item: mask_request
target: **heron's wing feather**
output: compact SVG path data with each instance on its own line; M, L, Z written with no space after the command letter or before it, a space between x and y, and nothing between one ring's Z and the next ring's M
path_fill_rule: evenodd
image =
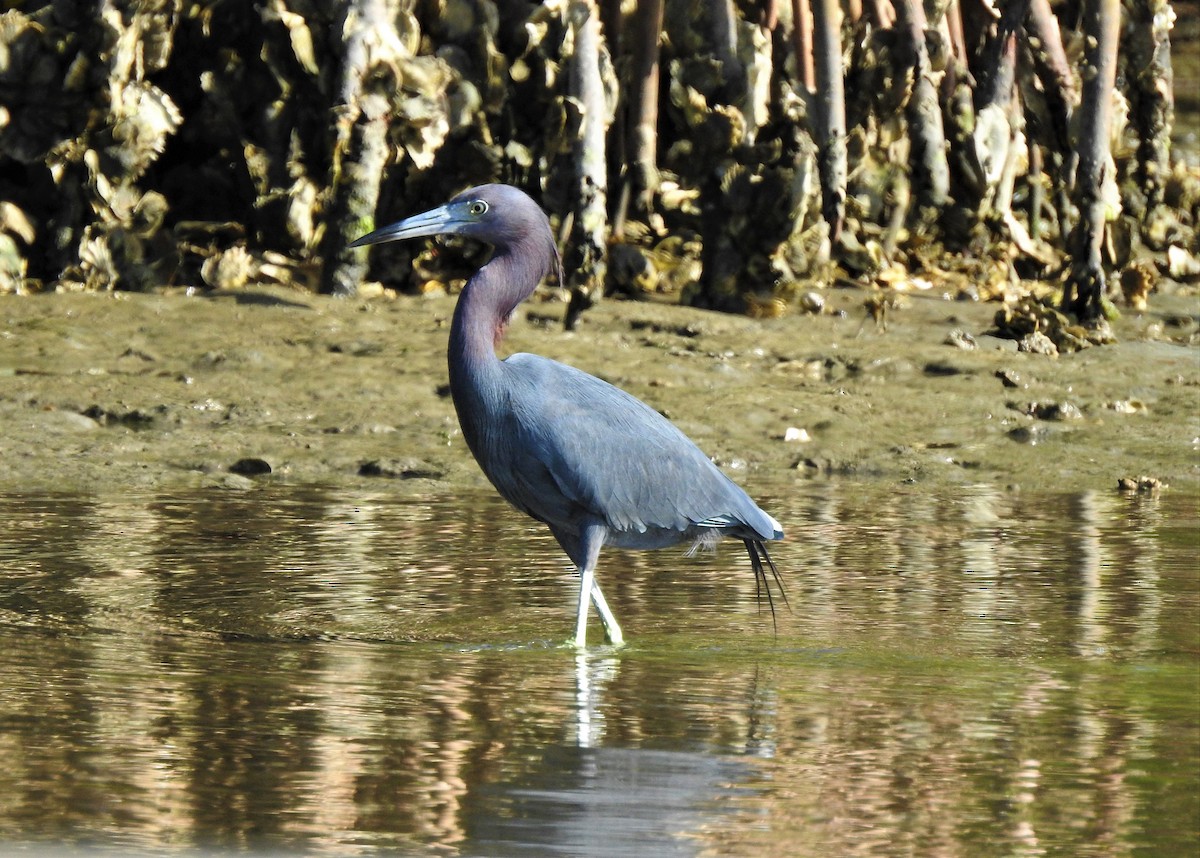
M684 531L695 526L722 527L745 525L772 538L772 521L670 421L628 393L580 370L535 355L517 354L505 362L514 382L509 389L514 468L511 477L516 498L509 497L522 509L551 524L571 524L553 520L556 515L593 516L604 520L611 529L623 532L640 532L652 529Z

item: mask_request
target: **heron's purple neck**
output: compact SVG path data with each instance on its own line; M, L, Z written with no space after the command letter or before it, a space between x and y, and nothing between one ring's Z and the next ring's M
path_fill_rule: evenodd
M503 401L503 367L496 355L496 348L513 312L537 288L548 267L546 245L523 237L511 244L497 247L492 257L467 283L458 300L450 330L450 389L460 421L469 438L474 434L469 424Z
M464 388L485 384L500 365L495 349L503 335L509 318L518 305L534 291L543 276L541 261L530 264L541 255L530 253L530 249L519 244L512 248L500 250L469 280L458 300L450 332L448 355L451 387L456 399Z
M509 317L519 304L534 291L543 274L536 261L540 257L519 244L503 250L498 248L495 255L468 282L458 300L450 330L448 360L451 393L467 445L487 473L492 456L488 451L495 441L490 430L498 424L495 416L505 401L505 383L502 364L494 349L502 337Z

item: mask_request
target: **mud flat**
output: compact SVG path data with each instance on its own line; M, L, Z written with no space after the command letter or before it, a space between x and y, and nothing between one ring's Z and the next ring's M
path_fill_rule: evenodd
M1148 313L1127 313L1113 325L1120 342L1053 357L1016 351L1016 342L989 335L998 305L947 300L927 293L906 296L882 326L866 317L864 290L830 290L824 313L755 320L673 306L611 300L588 312L574 334L561 331L562 303L546 302L523 306L503 346L510 351L536 351L600 375L658 407L744 484L842 478L924 483L940 489L978 481L1021 490L1116 491L1119 479L1145 477L1193 493L1200 483L1200 304L1192 293L1157 296ZM92 492L169 489L214 485L246 490L262 484L368 484L406 493L483 482L461 437L446 386L445 348L453 297L339 300L286 290L258 289L192 297L181 294L62 294L0 298L0 491Z

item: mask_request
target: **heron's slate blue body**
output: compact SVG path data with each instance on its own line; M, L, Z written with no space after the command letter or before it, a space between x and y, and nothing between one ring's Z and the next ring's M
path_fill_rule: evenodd
M465 191L442 207L379 230L355 242L355 246L433 234L461 234L493 245L493 257L469 280L456 306L448 350L451 392L467 444L494 487L514 506L546 524L583 575L575 642L583 646L588 596L596 604L610 641L621 642L621 632L593 578L600 547L658 548L686 541L709 542L726 535L744 540L758 580L766 584L764 560L779 581L763 542L784 537L780 527L666 418L630 394L578 369L537 355L518 353L500 361L494 350L509 316L559 264L547 216L525 193L505 185L487 185Z

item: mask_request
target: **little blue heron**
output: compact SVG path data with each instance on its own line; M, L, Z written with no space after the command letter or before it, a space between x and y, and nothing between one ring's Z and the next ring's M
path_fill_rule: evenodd
M779 522L761 509L671 422L635 397L583 371L537 355L516 353L501 361L494 351L514 311L552 271L561 276L561 264L547 216L522 190L491 183L464 191L442 206L377 230L351 243L353 247L439 234L463 235L493 246L492 258L469 279L458 300L449 335L448 354L450 389L466 442L487 477L506 501L546 525L580 572L581 584L577 607L575 645L585 647L589 596L613 645L623 643L622 632L593 575L603 545L637 549L660 548L691 539L695 546L710 546L726 535L741 539L746 547L758 588L764 588L774 617L767 567L784 597L781 579L764 542L784 538Z

